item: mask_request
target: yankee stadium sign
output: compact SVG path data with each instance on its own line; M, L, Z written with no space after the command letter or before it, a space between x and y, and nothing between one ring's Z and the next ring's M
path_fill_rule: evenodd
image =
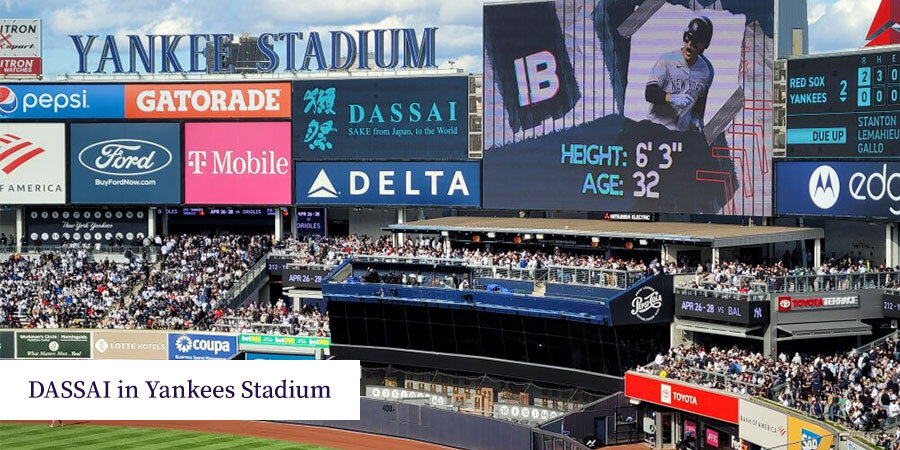
M324 38L314 31L306 35L302 32L261 33L255 43L263 58L254 67L260 72L307 70L347 70L356 65L360 69L380 69L436 67L435 60L436 27L424 27L420 39L414 28L357 30L355 34L344 31L332 31ZM69 35L78 56L78 73L134 73L140 71L148 73L230 73L234 71L234 56L232 52L233 34L177 34L173 35L127 35L127 43L117 41L114 35ZM330 54L326 55L323 39L330 39ZM177 52L186 53L188 61L184 65ZM298 67L297 62L298 50L303 55ZM208 60L214 61L212 67L205 67ZM211 51L212 58L207 59L207 50ZM370 61L370 52L374 53L374 61ZM89 58L97 64L89 66Z

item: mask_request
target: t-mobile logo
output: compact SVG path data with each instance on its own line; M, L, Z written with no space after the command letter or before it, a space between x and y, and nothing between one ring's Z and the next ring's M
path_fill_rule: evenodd
M519 105L524 106L548 100L554 97L559 90L560 82L556 71L557 67L556 58L551 52L545 50L513 60L519 91Z
M257 157L252 150L246 150L245 154L236 154L231 150L224 151L214 150L209 151L198 150L196 151L188 151L187 165L195 175L204 174L209 161L209 153L212 154L212 174L239 175L247 174L252 175L286 175L289 170L289 162L287 157L276 157L274 150L260 150Z

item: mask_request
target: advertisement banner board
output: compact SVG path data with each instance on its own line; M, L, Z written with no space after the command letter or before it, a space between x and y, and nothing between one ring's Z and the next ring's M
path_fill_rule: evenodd
M558 0L554 1L493 3L484 5L484 208L688 213L771 216L772 89L771 51L774 33L772 1L732 2L725 6L690 6L676 0L660 1L658 8L634 8L634 3L585 0ZM690 69L682 51L684 36L691 36L697 45L708 45L701 57L692 52Z
M321 160L381 160L402 159L435 160L465 160L468 154L468 76L463 76L419 77L300 81L293 82L294 109L293 124L294 158L306 161Z
M15 357L14 348L14 332L10 331L0 331L0 359L11 359Z
M0 204L7 205L38 204L63 204L66 200L65 124L0 123Z
M89 84L75 83L73 84L10 84L0 85L0 119L47 119L51 120L74 119L124 119L124 85L106 84Z
M826 429L813 423L792 416L788 416L788 443L787 450L827 450L831 449L834 442L834 434Z
M625 396L716 419L735 424L739 423L738 404L739 397L722 392L718 392L704 389L676 381L664 379L632 372L627 372L625 378Z
M891 318L900 318L900 295L892 294L883 294L882 299L882 312L884 317Z
M41 63L42 49L42 32L40 19L0 19L0 59L0 75L15 76L25 75L29 76L40 75L42 71Z
M181 84L148 84L136 83L126 85L124 91L125 117L131 119L218 118L224 119L239 118L291 118L291 83L227 83L213 84L203 83Z
M209 123L185 123L185 204L260 205L289 205L291 201L291 161L290 122L209 122Z
M787 433L788 425L787 415L770 408L758 405L750 401L741 399L739 403L740 413L739 434L741 439L748 441L765 448L782 448L789 442Z
M776 179L776 208L778 214L789 215L839 217L867 219L884 219L896 221L900 215L900 161L860 162L839 161L819 162L797 161L779 161L775 163Z
M70 126L70 153L71 203L87 204L181 204L181 168L182 160L180 126L176 123L77 123Z
M296 287L304 289L321 289L323 278L328 275L328 271L319 270L291 269L289 268L282 271L283 287Z
M28 208L25 213L25 234L31 242L40 241L46 244L81 243L107 243L112 239L120 239L131 245L136 240L141 240L146 236L148 229L147 212L143 209L134 208L126 209L81 208Z
M665 275L657 275L652 278L631 287L624 293L610 300L609 305L613 326L628 325L635 325L653 323L664 323L671 322L674 312L673 280L671 276Z
M86 359L91 359L91 341L89 332L52 331L34 332L16 332L16 358L42 359L49 358Z
M229 360L238 353L237 336L189 333L169 333L167 342L168 352L168 359L173 360Z
M269 346L275 348L287 349L306 348L321 348L326 349L330 347L331 340L330 337L281 336L277 335L243 334L239 334L239 342L242 347L246 345L261 346Z
M327 210L324 208L297 208L297 236L327 236Z
M93 331L93 347L94 359L120 359L143 360L168 360L167 345L167 334L163 332L129 331Z
M832 309L858 308L859 304L859 294L842 295L836 294L808 294L806 295L792 295L778 296L778 312L806 311Z
M676 316L681 317L696 318L745 325L767 324L769 320L769 301L755 301L739 300L675 293Z
M296 204L301 205L354 205L479 207L481 197L481 172L479 162L296 162L295 167Z

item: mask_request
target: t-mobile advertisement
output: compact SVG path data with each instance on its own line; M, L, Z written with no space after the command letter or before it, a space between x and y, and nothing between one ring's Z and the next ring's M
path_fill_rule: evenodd
M210 123L185 123L185 204L272 205L287 205L291 203L291 176L290 172L291 144L290 123L286 122L210 122Z
M667 212L736 215L772 215L771 199L773 0L727 2L670 0L648 1L559 0L521 3L495 3L484 6L484 208Z

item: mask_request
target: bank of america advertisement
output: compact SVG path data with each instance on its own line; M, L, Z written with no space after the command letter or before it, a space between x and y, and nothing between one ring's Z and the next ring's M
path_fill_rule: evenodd
M31 204L63 204L66 200L65 124L0 123L0 204L12 205Z
M597 2L590 0L561 0L484 6L484 208L662 212L768 216L772 214L772 108L773 0L717 3L692 1L642 2Z
M295 203L299 205L348 205L479 207L481 199L481 172L479 162L296 162L295 167Z
M373 160L407 159L414 160L466 160L468 150L468 76L432 77L294 81L293 88L293 158L303 160L334 160L338 159Z
M181 204L181 163L182 159L180 126L176 123L104 123L76 124L70 126L70 150L69 161L71 184L71 202L81 204Z
M900 162L857 162L831 161L819 162L797 161L780 161L775 164L776 176L776 212L780 215L819 216L890 220L897 221L900 217Z

